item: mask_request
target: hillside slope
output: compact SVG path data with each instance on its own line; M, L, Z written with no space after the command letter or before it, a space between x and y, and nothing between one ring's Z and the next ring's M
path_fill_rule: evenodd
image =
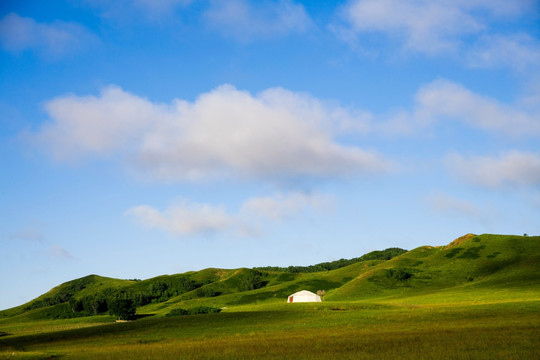
M408 302L421 301L422 296L438 296L450 300L455 296L469 297L473 294L487 293L502 296L510 291L527 291L534 297L540 293L540 237L504 235L478 235L468 234L455 240L448 245L439 247L423 246L386 260L362 260L334 270L317 272L296 272L265 270L271 268L247 269L209 269L181 274L160 276L142 281L138 280L119 280L92 275L65 283L32 301L15 308L0 312L0 324L2 318L53 319L105 314L112 299L127 299L136 306L138 314L165 315L174 309L201 306L231 307L261 303L284 302L289 294L304 289L312 291L326 290L326 301L383 301L409 298Z
M540 237L496 235L479 235L468 234L443 247L426 246L417 248L377 266L362 274L328 295L328 300L352 300L388 296L404 296L426 292L432 292L455 287L464 287L475 289L505 287L539 287L540 280Z

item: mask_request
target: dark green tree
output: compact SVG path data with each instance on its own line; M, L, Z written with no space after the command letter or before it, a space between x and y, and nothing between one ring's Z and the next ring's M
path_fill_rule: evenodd
M68 302L69 304L70 309L73 313L80 312L83 310L83 303L80 301L73 298L70 298Z
M108 303L109 314L116 316L120 320L127 320L131 318L135 315L136 309L134 302L128 298L124 299L120 298L111 299Z
M257 270L248 270L245 274L240 277L240 283L239 287L241 291L247 291L257 289L265 286L267 284L262 279L263 273Z

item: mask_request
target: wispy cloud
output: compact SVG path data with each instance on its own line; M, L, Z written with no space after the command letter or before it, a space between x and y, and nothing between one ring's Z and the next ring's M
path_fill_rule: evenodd
M104 89L99 96L64 96L47 102L45 107L52 121L30 137L52 153L59 160L79 159L88 156L111 157L118 154L146 174L162 179L173 180L194 180L219 176L236 176L269 180L302 176L331 177L385 172L391 169L392 163L376 152L339 144L335 138L342 121L353 116L342 109L331 107L313 97L279 88L268 89L256 95L225 85L210 92L202 94L192 103L176 98L170 105L154 103L113 86Z
M57 245L52 245L54 246L49 247L47 251L47 254L52 257L62 259L72 259L73 257L74 256L65 249Z
M436 119L456 119L475 127L485 130L515 136L540 136L540 112L532 112L539 109L527 110L514 105L504 104L494 99L474 93L461 85L445 80L438 80L420 89L415 98L417 105L414 116L419 121L424 122Z
M158 228L175 235L193 235L203 233L209 234L214 232L223 231L232 228L235 224L235 219L230 215L226 211L222 206L215 206L208 204L182 202L182 203L171 206L164 211L160 211L150 206L145 205L133 207L126 212L126 214L132 216L143 225L150 228Z
M61 58L87 49L99 42L98 38L84 27L76 23L57 21L53 23L39 23L31 18L22 17L14 13L10 13L0 20L0 44L4 50L13 53L20 53L26 51L32 51L49 60L57 60Z
M309 193L295 192L290 193L279 193L272 196L258 197L252 197L245 201L242 207L242 213L248 215L253 214L258 216L276 220L296 216L298 213L308 209L321 209L330 207L332 201L330 197L326 195Z
M520 57L523 53L535 52L535 46L529 48L530 42L526 42L504 39L494 32L492 25L501 22L518 21L522 17L537 10L537 2L530 0L507 1L499 0L471 0L467 1L419 0L406 1L394 0L350 0L341 10L342 25L333 24L332 28L349 42L367 46L376 37L378 44L389 43L391 47L410 52L426 54L431 56L443 54L472 51L468 61L476 66L489 66L495 63L508 63L512 66L521 65L529 60ZM518 60L504 59L508 56L503 52L510 47L518 47L520 52Z
M473 67L485 68L502 67L509 67L521 71L527 70L533 67L540 68L540 41L525 33L520 33L509 35L494 35L481 37L471 50L467 55L468 64Z
M235 211L229 211L222 205L217 205L184 201L168 207L163 211L147 205L136 206L127 210L124 214L131 217L137 222L145 227L163 230L175 236L184 236L207 235L231 231L243 236L250 236L257 235L262 227L276 221L288 220L302 216L308 211L327 210L331 205L331 197L321 194L311 194L299 192L291 192L289 193L277 193L270 196L252 197L243 202L239 209Z
M468 218L485 219L483 212L480 208L469 200L461 199L455 197L444 193L438 192L440 193L433 193L427 197L428 202L433 210L446 215L458 216Z
M444 79L438 79L420 88L415 95L415 103L412 110L404 110L392 116L388 119L379 122L376 126L379 131L405 134L414 133L421 129L434 126L444 121L457 121L467 125L487 132L508 135L515 137L540 137L540 108L536 106L525 106L526 101L519 101L514 104L504 103L492 98L475 93L461 85Z
M175 15L176 10L191 4L194 0L118 0L114 1L102 0L79 0L98 10L103 18L125 21L133 21L134 16L138 19L144 19L152 21L158 21Z
M26 228L12 233L8 235L9 238L18 240L31 241L42 241L44 237L43 233L41 230L34 228Z
M456 175L467 183L492 188L497 188L509 186L531 186L536 187L540 186L540 154L535 153L523 152L514 150L504 153L497 157L487 156L482 156L464 157L458 154L449 155L445 160L446 165L450 172Z
M245 41L261 38L280 36L292 33L300 33L305 31L313 24L305 9L302 5L291 0L286 0L272 1L268 0L253 2L249 0L230 0L226 1L212 0L210 3L210 7L204 15L209 27L217 29L226 35Z

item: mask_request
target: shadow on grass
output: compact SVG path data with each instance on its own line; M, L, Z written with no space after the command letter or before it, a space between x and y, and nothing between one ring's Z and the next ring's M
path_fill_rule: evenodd
M90 327L19 336L6 336L0 338L0 352L10 350L25 351L29 348L45 344L71 342L81 340L88 341L93 339L100 342L105 339L111 339L116 337L119 342L129 339L134 335L149 334L169 329L174 329L175 336L193 336L199 333L203 335L210 329L225 325L234 329L235 325L243 326L252 322L253 318L262 319L267 322L280 321L291 316L291 312L269 311L260 312L241 312L210 314L163 318L150 315L140 315L139 321L132 321L116 323L102 324Z

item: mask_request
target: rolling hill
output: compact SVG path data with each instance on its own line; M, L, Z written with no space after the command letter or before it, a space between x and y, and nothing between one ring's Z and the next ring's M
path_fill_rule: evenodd
M64 283L26 304L0 312L0 324L5 320L16 321L81 317L106 314L111 306L111 299L128 299L136 308L137 314L149 314L163 316L177 308L192 308L196 306L230 307L258 304L283 303L289 294L304 289L312 291L325 290L327 294L324 299L332 302L368 301L421 303L435 298L440 302L467 301L486 301L495 297L505 298L519 292L525 297L537 298L540 290L540 236L478 235L468 234L455 240L446 246L424 246L408 251L392 249L371 253L355 259L319 264L309 267L238 269L219 269L213 268L173 275L165 275L145 280L123 280L91 275ZM333 270L315 271L322 268Z

